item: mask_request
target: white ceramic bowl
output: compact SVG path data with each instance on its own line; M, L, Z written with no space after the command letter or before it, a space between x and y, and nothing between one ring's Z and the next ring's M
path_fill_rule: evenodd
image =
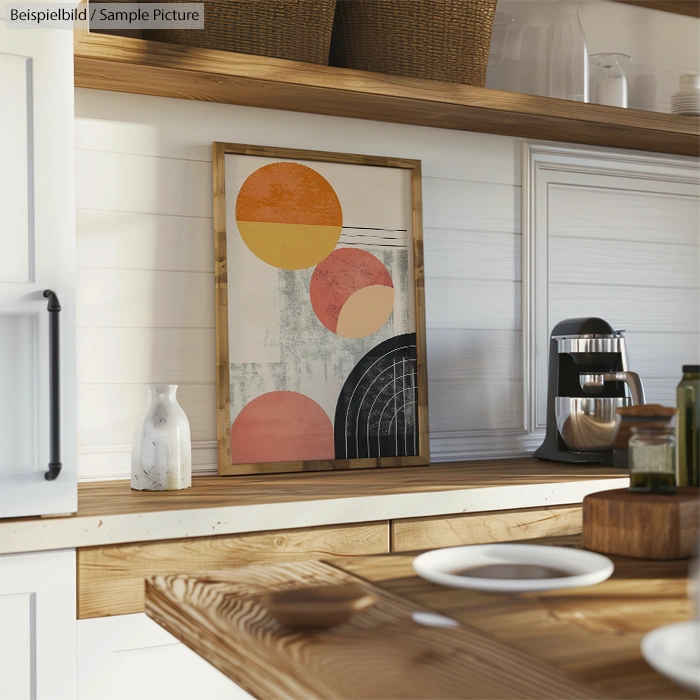
M696 693L700 691L700 624L696 619L691 621L673 624L652 630L641 640L641 651L644 658L654 669L674 682Z
M609 578L615 569L612 561L603 555L584 550L555 546L504 543L453 547L434 550L418 555L413 562L413 568L417 575L429 581L450 587L499 592L526 592L595 585ZM528 578L512 578L524 574Z

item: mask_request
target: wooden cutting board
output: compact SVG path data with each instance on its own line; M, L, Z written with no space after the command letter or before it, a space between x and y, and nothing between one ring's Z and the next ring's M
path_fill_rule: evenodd
M700 489L696 487L678 487L676 495L664 495L637 493L622 489L598 492L586 496L583 501L583 546L587 549L603 553L645 559L662 560L683 559L692 557L700 539Z
M605 696L572 680L566 673L463 623L453 627L428 626L417 621L429 611L324 562L306 561L281 564L249 566L211 574L156 576L146 580L146 611L149 616L257 698L276 700L282 698L355 700L359 698L414 699L553 698L601 698ZM318 631L303 631L284 628L274 621L254 596L262 593L299 587L354 582L378 597L378 603L339 627Z

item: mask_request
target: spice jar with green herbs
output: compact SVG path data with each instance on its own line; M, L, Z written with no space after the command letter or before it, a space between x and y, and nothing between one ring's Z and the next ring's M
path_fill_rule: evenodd
M676 429L668 422L657 422L631 428L632 434L628 444L630 469L630 491L663 494L676 494Z

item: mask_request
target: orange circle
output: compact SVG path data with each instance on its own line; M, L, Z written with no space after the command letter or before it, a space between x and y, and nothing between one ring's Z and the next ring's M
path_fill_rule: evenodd
M342 212L338 197L330 183L315 170L307 166L291 162L277 162L261 167L250 175L242 185L236 201L236 221L242 238L248 247L258 258L275 267L293 270L311 267L327 257L337 244L342 230Z

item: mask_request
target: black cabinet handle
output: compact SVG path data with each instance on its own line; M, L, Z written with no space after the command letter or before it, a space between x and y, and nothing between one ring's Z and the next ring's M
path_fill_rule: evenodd
M51 290L45 290L43 296L48 299L49 325L49 351L50 373L50 459L45 477L49 481L57 478L62 468L60 453L60 371L59 314L61 307L57 295Z

